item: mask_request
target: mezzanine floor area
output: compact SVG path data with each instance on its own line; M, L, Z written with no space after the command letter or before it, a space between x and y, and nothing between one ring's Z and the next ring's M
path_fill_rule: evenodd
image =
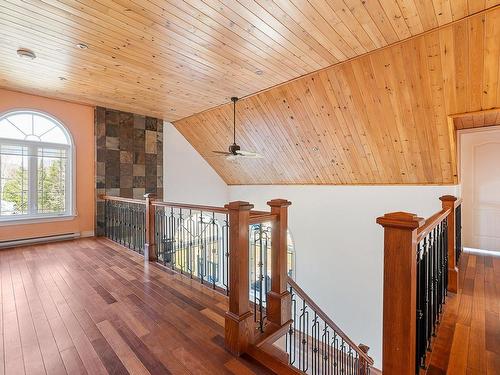
M449 296L445 311L431 355L431 362L427 374L432 375L448 374L453 375L500 375L500 257L488 256L463 253L459 267L460 271L459 290L458 294Z
M144 266L143 258L104 239L82 239L78 240L0 250L0 375L23 374L221 374L269 374L270 372L248 358L235 358L224 350L224 317L227 301L224 296L187 279L161 269L155 265Z

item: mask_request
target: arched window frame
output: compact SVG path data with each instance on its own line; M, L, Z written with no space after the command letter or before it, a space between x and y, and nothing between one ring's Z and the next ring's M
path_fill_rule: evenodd
M19 223L35 223L47 221L70 220L76 216L76 175L75 170L76 150L74 141L71 133L64 124L55 116L51 114L37 109L23 108L9 110L0 114L0 122L10 116L23 114L40 116L52 122L58 126L64 134L67 140L67 144L6 138L2 138L0 130L0 144L7 144L37 148L46 147L66 150L65 198L65 211L58 213L39 213L35 212L36 206L31 198L28 213L24 214L0 216L0 226ZM28 178L28 187L37 187L37 173L29 173ZM29 156L29 162L31 167L36 164L36 157ZM29 193L36 197L36 190L31 189Z

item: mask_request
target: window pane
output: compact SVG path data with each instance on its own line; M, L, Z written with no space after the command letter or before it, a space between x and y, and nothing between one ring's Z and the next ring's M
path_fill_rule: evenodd
M22 215L28 213L28 149L22 146L0 145L0 196L1 200L0 211L0 216L15 215Z
M38 201L38 213L64 213L66 210L66 201L65 197L66 189L66 150L50 148L40 148L38 151L38 157L37 161L38 169L37 193Z
M7 119L4 119L0 121L0 133L3 138L14 139L19 139L23 140L25 138L26 134L22 132L22 131L19 127L15 126L14 122L12 122L11 118Z
M46 142L62 144L69 144L66 135L59 125L48 119L44 117L40 116L34 116L34 124L35 134L42 142Z
M8 122L10 123L18 129L25 135L28 135L33 133L33 116L30 114L15 114L8 117Z

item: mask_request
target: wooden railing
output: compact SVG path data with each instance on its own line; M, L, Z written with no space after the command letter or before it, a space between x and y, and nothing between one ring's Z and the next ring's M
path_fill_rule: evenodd
M268 201L269 211L253 211L253 206L247 202L237 201L218 207L156 201L151 194L145 194L145 200L128 199L110 196L100 196L107 208L105 218L107 236L125 246L144 254L145 261L156 262L228 295L228 310L225 316L225 346L232 354L239 355L246 353L254 356L257 350L266 340L277 339L286 335L291 350L279 352L278 357L287 357L277 367L271 366L277 373L344 374L368 375L373 362L367 354L368 346L356 346L288 275L288 248L287 244L288 208L291 203L282 199ZM304 329L306 315L311 317L311 330ZM138 233L136 241L129 241L130 233ZM311 359L311 365L303 361L304 355ZM323 337L318 335L319 323ZM302 360L292 360L299 354ZM308 338L305 346L302 342L304 337Z
M406 375L418 373L426 368L427 352L430 348L443 310L443 305L448 292L456 293L458 286L457 250L456 244L461 235L460 228L456 221L456 208L460 206L461 200L451 196L441 196L442 209L426 220L414 214L403 212L390 213L378 218L376 222L384 227L384 290L383 313L383 363L382 367L384 375Z

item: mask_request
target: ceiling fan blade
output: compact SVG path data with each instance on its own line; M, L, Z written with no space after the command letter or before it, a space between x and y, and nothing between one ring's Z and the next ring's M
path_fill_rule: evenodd
M214 153L220 155L227 155L225 156L233 155L229 152L219 151L211 151Z
M241 150L236 151L237 154L247 158L263 158L264 156L256 152Z

